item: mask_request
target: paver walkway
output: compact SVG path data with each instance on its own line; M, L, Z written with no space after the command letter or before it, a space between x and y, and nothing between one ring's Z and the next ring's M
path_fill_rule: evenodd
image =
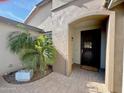
M8 83L4 81L2 77L0 79L0 93L107 93L104 86L104 75L97 72L93 72L84 70L79 68L79 67L76 66L73 70L72 76L68 77L65 76L54 72L44 78L39 80L32 83L25 84L21 85L16 85L8 84Z

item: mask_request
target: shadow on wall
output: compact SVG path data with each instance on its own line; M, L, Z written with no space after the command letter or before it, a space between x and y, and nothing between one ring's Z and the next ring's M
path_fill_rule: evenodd
M53 66L53 71L56 72L66 75L66 61L62 54L57 51L57 55L56 62Z

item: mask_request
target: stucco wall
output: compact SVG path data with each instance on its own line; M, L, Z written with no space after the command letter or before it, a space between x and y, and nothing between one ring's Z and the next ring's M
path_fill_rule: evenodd
M75 29L74 29L70 32L72 32L72 39L73 37L72 42L72 48L73 46L72 51L73 51L72 54L73 52L72 61L73 63L80 64L80 42L81 38L80 31L79 31Z
M120 5L119 5L112 9L113 10L116 12L116 25L115 40L115 52L114 56L115 64L114 63L115 67L114 65L115 68L114 73L115 71L114 78L114 87L115 93L123 93L121 92L122 88L121 90L122 86L122 78L123 64L123 54L124 40L124 3Z
M110 16L109 14L109 18L107 24L107 37L106 52L106 67L105 71L106 69L105 78L105 83L110 93L114 93L114 86L113 88L114 84L114 72L115 74L114 69L114 56L115 42L115 12L111 11Z
M33 26L43 29L45 31L52 31L52 21L51 17L52 15L51 11L52 7L52 2L50 2L42 6L37 8L33 13L31 16L33 17L29 18L29 21L28 19L27 24Z
M123 71L122 76L123 74L122 81L122 93L124 93L124 48L123 50Z
M55 9L64 5L68 3L68 2L75 1L73 0L52 0L52 9Z
M20 29L16 28L16 27L9 24L1 23L0 21L0 75L2 75L16 70L22 68L21 62L18 57L18 56L10 52L9 48L8 47L8 39L7 38L10 32L16 31L20 31ZM32 34L37 35L37 34L31 31Z
M52 0L52 8L53 10L63 6L66 6L66 4L70 4L68 3L75 1L80 1L78 0ZM106 1L104 0L100 0L100 2L104 3ZM88 1L95 1L93 0L86 0ZM85 0L81 0L84 1L85 1Z

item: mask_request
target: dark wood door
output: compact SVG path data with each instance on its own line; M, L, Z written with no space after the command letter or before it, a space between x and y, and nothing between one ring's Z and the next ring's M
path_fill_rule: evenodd
M100 48L101 42L100 44L101 40L101 31L99 30L91 30L89 31L82 31L81 34L81 65L94 67L99 69L100 65Z

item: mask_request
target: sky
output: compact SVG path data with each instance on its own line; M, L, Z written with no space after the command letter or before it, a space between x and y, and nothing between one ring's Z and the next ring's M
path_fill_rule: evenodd
M35 6L37 4L43 0L5 0L5 2L0 2L0 16L6 17L20 22L24 22L24 21L27 17L31 11Z

